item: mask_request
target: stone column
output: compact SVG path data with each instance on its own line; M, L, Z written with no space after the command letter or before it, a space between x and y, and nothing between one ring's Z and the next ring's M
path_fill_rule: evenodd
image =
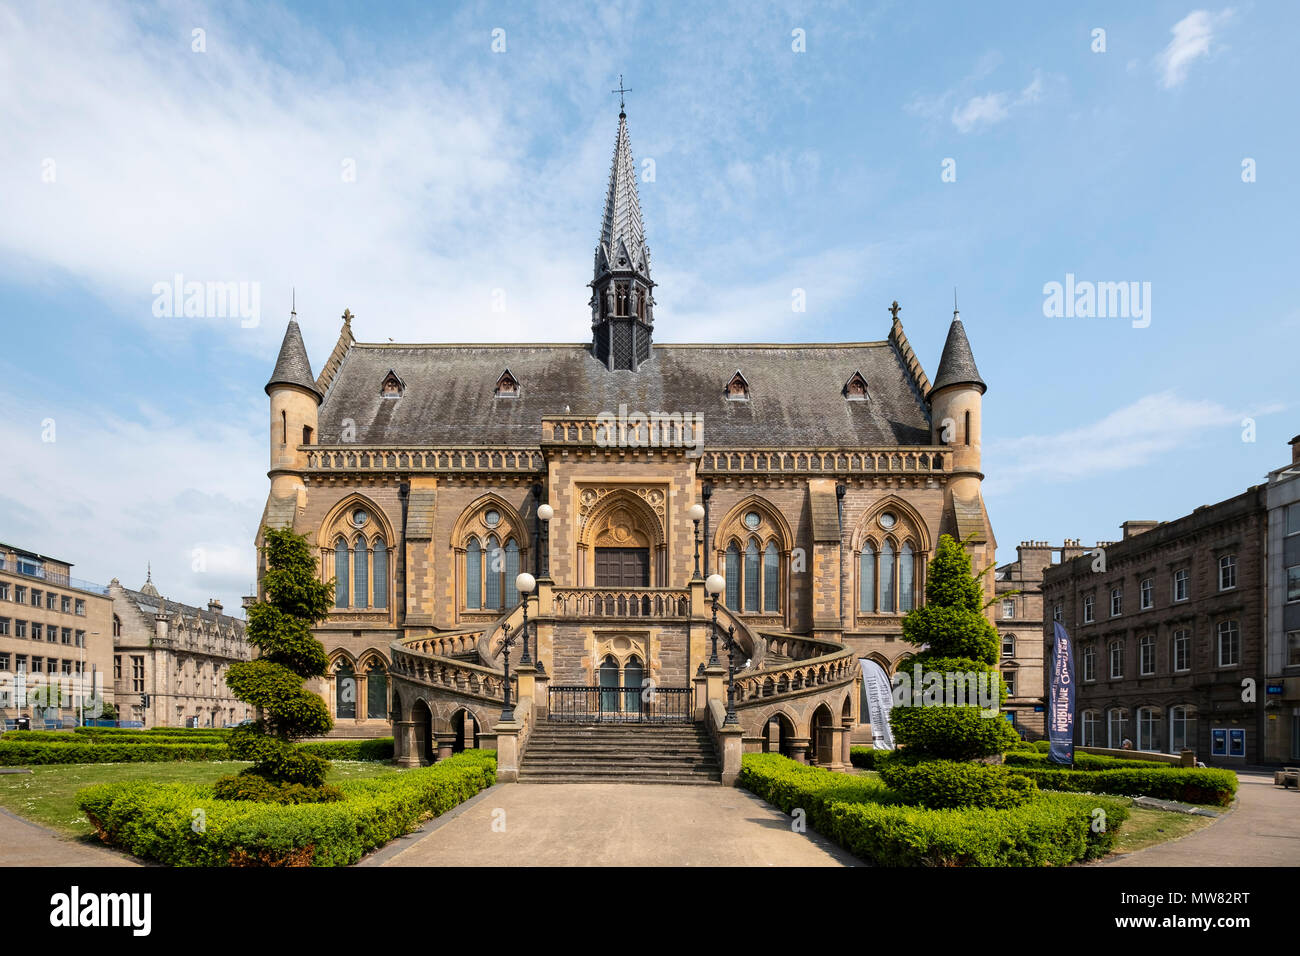
M368 679L365 674L358 673L354 675L355 703L354 711L356 722L360 723L367 718L367 683Z
M547 720L549 712L549 686L550 676L544 672L540 671L533 677L533 713L536 721Z
M808 764L808 751L810 743L810 738L804 737L791 737L789 743L792 759L802 764Z
M417 741L416 722L411 720L395 722L395 761L399 766L411 768L420 766L420 755Z
M518 778L519 760L519 752L518 739L521 728L520 722L514 720L498 722L495 727L497 758L496 778L498 782L516 782Z
M825 769L836 770L843 770L846 762L844 758L847 750L848 730L842 726L831 726L823 729L823 733L829 737L829 755L830 759Z
M441 733L435 735L435 748L436 760L443 760L453 755L456 735L453 731L452 733ZM466 740L467 746L472 746L472 740Z
M696 675L692 678L694 686L694 718L697 722L705 720L708 702L707 679L703 671L697 671Z
M721 751L721 782L726 786L734 786L740 772L743 753L743 729L738 725L725 725L717 730L717 737Z

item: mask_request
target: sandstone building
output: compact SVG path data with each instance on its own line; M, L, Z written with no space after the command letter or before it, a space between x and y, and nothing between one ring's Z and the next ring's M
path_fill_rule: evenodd
M717 623L736 643L735 711L744 749L780 749L799 758L839 766L859 728L859 658L876 658L891 674L911 649L900 637L900 617L924 598L925 566L943 532L968 541L978 565L991 563L996 546L981 495L981 380L962 322L955 312L933 381L909 345L896 302L883 339L833 344L665 344L656 340L659 316L625 115L620 114L587 305L588 340L571 344L379 344L356 342L349 311L333 351L314 376L295 317L290 321L269 383L270 489L261 526L293 528L318 548L322 580L334 580L336 606L317 632L331 659L331 677L318 684L343 735L397 734L399 758L414 763L515 730L525 759L529 727L559 717L639 721L672 711L711 727L725 668L713 665L706 576L725 576ZM524 716L502 723L507 649L512 697L528 701ZM515 585L520 570L538 579L525 604ZM526 606L531 647L517 643ZM653 706L638 691L648 682L655 688ZM689 512L698 504L706 512L697 527Z

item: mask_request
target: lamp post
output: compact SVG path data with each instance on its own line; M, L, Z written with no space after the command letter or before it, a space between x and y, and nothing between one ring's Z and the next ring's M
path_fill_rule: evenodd
M734 707L734 694L735 660L734 651L735 643L735 626L730 624L724 641L728 656L727 708L723 726L738 724L738 719Z
M514 721L514 712L511 691L509 664L510 648L518 638L517 633L512 633L507 625L504 631L502 645L502 650L504 661L504 704L500 719L505 722Z
M549 578L549 523L554 515L554 509L547 503L542 503L537 510L537 514L542 523L542 530L538 546L539 556L542 560L540 577Z
M693 581L701 578L700 561L700 546L701 542L700 529L700 523L705 515L704 507L696 502L688 511L688 517L694 522L694 539L695 543L694 560L694 570Z
M712 483L705 481L702 486L701 495L704 511L704 538L707 540L709 536L709 504L713 492ZM704 573L706 577L709 576L709 552L705 549L704 556Z
M523 621L521 629L523 646L519 662L521 666L533 664L529 651L528 634L528 615L527 611L529 598L536 584L535 578L527 572L522 572L515 578L515 586L521 595L521 599L523 615Z
M725 580L721 575L711 574L705 581L705 588L712 598L712 618L711 653L708 666L713 667L719 664L717 651L718 629L717 621L718 599L725 586Z

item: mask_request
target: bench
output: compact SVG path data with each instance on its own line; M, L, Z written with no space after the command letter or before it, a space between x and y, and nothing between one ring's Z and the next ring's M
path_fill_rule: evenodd
M1287 789L1294 785L1300 790L1300 767L1284 767L1283 769L1275 771L1274 778L1274 785Z

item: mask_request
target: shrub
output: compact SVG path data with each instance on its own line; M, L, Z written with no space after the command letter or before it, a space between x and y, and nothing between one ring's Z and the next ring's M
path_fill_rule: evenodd
M878 750L872 747L855 746L850 748L850 760L853 766L861 769L874 770L880 755L890 753L885 750Z
M423 820L442 814L495 782L495 752L466 751L432 766L340 785L343 800L327 803L285 804L216 799L213 787L140 783L106 784L81 790L77 802L103 841L145 858L170 866L333 866L354 864L365 853L415 828Z
M1180 769L1175 765L1148 760L1116 758L1104 755L1095 755L1076 750L1074 768L1079 770L1130 769L1146 769L1163 768ZM1042 769L1071 769L1062 765L1048 762L1047 755L1036 751L1028 753L1012 753L1005 756L1005 764Z
M1048 790L1142 796L1193 803L1227 806L1232 803L1238 784L1236 774L1226 769L1155 767L1147 769L1132 769L1128 768L1096 770L1032 769L1025 767L1015 771L1030 777L1042 788Z
M787 813L802 807L814 828L861 858L886 866L1032 866L1061 865L1102 856L1113 847L1120 827L1129 814L1121 801L1068 794L1039 794L1031 802L1013 809L930 809L900 804L900 797L873 780L803 766L774 754L744 755L738 784ZM1107 826L1094 830L1095 810L1103 809Z
M970 807L1008 809L1026 804L1037 794L1038 788L1029 777L1011 772L1004 767L982 764L935 760L911 761L896 758L879 762L877 769L885 784L908 802L933 809L944 809Z
M979 707L893 707L890 722L896 740L911 752L950 760L969 760L1000 753L1018 738L1010 722L999 717L985 717Z
M1050 740L1034 741L1034 749L1041 753L1046 753L1050 752L1050 746L1051 748Z
M58 764L138 762L197 761L225 760L230 758L225 744L193 743L167 744L148 743L144 744L33 742L12 742L0 739L0 766L15 766Z
M297 748L305 752L335 760L383 761L392 759L394 755L394 741L391 737L368 740L352 741L347 740L300 743Z

